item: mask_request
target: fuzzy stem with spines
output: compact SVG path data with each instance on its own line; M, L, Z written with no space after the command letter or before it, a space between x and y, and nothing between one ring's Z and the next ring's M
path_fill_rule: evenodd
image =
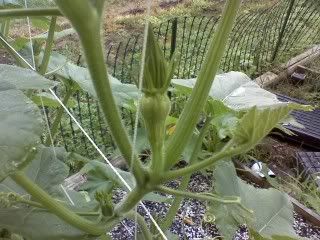
M49 29L48 36L46 41L46 45L43 58L40 66L38 71L39 73L39 74L43 75L46 73L48 66L50 58L53 45L55 29L56 25L57 17L55 16L54 15L51 19L51 21Z
M189 164L191 165L195 162L197 161L199 152L201 149L203 140L204 140L206 133L210 126L212 120L209 116L206 120L205 125L203 126L197 139L196 145L195 145L192 153L191 156ZM164 220L161 224L161 229L168 229L171 225L183 199L183 197L181 196L175 196L174 200L171 205ZM188 174L183 177L178 189L178 190L182 191L187 189L188 185L190 179L192 174Z
M120 151L131 168L138 184L142 183L144 181L145 171L137 156L132 157L133 148L127 132L124 127L112 92L107 72L100 33L101 17L101 9L97 10L93 4L89 1L81 1L75 5L73 0L56 0L56 2L63 14L70 20L78 34L83 47L87 62L89 71L91 75L94 87L104 116L107 121L113 137ZM99 1L100 9L103 5L103 1Z

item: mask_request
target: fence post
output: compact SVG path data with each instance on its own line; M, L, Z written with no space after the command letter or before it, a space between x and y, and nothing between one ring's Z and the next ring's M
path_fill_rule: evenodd
M292 12L295 1L296 0L288 0L292 2L290 2L288 10L287 10L283 25L282 26L280 31L278 40L275 47L272 57L271 62L275 62L274 61L276 58L279 51L280 45L281 47L282 42L289 19Z
M177 17L173 19L172 26L171 41L170 58L171 59L175 51L176 47L177 33L177 29L178 21Z

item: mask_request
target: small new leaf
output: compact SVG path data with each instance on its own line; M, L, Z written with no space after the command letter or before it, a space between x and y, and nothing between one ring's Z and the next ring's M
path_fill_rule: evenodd
M114 208L112 200L112 193L108 192L99 191L101 192L95 192L95 199L99 202L103 216L108 217L112 216Z

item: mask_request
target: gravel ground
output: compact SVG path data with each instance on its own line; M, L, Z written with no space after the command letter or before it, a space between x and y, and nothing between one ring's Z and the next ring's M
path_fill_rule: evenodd
M180 239L188 239L192 240L201 239L208 239L220 236L219 232L215 225L211 223L206 223L202 220L205 213L205 202L192 199L185 199L180 208L170 229L171 232L178 235ZM298 235L314 240L320 240L320 227L315 227L307 223L303 218L296 214L295 215L295 221L293 226ZM113 238L118 240L134 239L135 225L133 221L129 220L124 220L122 223L117 225L113 230L111 234ZM210 190L212 186L212 176L209 174L205 175L199 174L194 174L189 184L189 190L193 192L201 192ZM153 216L156 216L161 218L165 217L170 205L166 203L158 203L147 201L143 202ZM233 239L234 240L248 240L249 238L248 232L245 226L239 226L239 229ZM118 190L115 195L115 201L122 199L125 194L125 192ZM170 187L175 188L179 185L179 181L174 181L169 184ZM137 210L141 215L146 215L144 211L140 205ZM147 222L150 222L149 218L146 216Z

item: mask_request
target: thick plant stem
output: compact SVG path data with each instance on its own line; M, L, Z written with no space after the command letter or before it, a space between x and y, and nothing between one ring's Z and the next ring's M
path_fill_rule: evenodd
M37 202L25 199L21 199L17 201L20 203L27 204L27 205L37 208L42 209L44 211L48 211L44 206ZM91 216L98 217L100 216L100 212L73 212L76 214L80 216Z
M128 214L127 217L133 220L137 219L137 221L140 227L142 233L145 240L151 240L154 238L149 230L147 225L144 219L139 213L133 212Z
M57 111L55 117L55 118L51 126L50 133L48 133L45 144L47 146L53 145L52 141L51 143L51 137L53 142L58 131L59 125L61 121L64 112L64 108L61 106L60 106ZM67 105L68 102L73 93L73 88L71 87L69 87L63 100L63 104L66 105ZM50 136L49 134L50 134L52 135Z
M22 187L34 198L41 204L48 209L48 210L56 215L67 223L87 233L99 236L105 233L105 227L97 224L79 216L55 200L43 190L35 184L21 171L17 171L12 175L10 176L16 183Z
M203 65L201 69L195 86L189 99L184 108L182 113L179 118L175 132L166 144L166 169L168 169L177 162L183 150L190 138L193 132L202 110L206 102L212 83L219 68L220 62L227 44L229 35L232 29L241 0L228 0L225 7L223 14L215 35L212 40Z
M49 62L52 49L53 45L54 35L56 24L57 17L55 16L51 18L51 21L49 29L48 36L46 41L46 45L43 58L38 72L42 75L43 75L46 73Z
M41 8L37 8L31 9L33 8L30 8L26 9L19 9L1 10L0 13L0 18L9 17L14 17L39 16L60 16L62 15L59 9L57 8L47 8L43 9Z
M204 168L208 167L213 164L220 160L227 158L230 158L243 152L247 149L246 147L242 147L232 148L230 145L232 144L228 145L219 152L208 158L202 161L181 169L175 170L169 172L163 176L162 181L167 181L198 171Z
M111 131L113 137L120 151L131 168L138 184L144 181L145 172L141 163L135 155L132 160L132 145L127 132L124 127L117 107L112 92L109 79L108 78L107 69L103 52L104 52L100 34L100 25L101 17L99 13L95 8L90 1L81 1L75 5L73 0L56 0L56 2L64 14L71 22L78 33L83 47L89 69L101 109Z
M143 196L149 192L151 192L147 190L142 187L137 187L127 194L126 198L119 203L115 208L114 212L116 216L120 216L126 213L127 213L135 207L143 197Z
M164 193L177 196L181 196L184 198L190 198L202 200L207 201L224 203L225 204L240 204L241 200L240 197L222 197L215 195L211 194L209 195L183 191L177 190L162 186L158 187L156 189Z
M168 229L171 225L176 215L181 203L184 197L180 196L176 196L168 211L164 220L161 224L160 226L164 231ZM212 118L207 118L205 124L201 130L199 135L197 139L196 145L195 145L192 153L191 156L190 164L193 164L197 160L200 149L201 151L202 143L203 141L206 133L210 126ZM182 180L178 189L178 190L183 191L187 189L191 176L191 174L187 174L189 175L184 176Z
M161 229L164 231L170 228L175 217L177 213L181 203L184 198L181 196L175 196L174 200L170 207L168 212L165 217L163 221L160 225ZM191 174L188 175L183 177L183 178L178 189L179 190L185 190L188 186L188 184L190 180Z

